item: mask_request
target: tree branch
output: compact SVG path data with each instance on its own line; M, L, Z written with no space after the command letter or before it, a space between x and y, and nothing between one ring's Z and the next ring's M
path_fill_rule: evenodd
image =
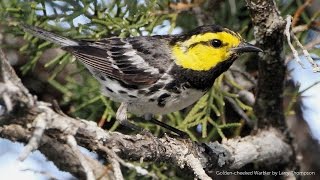
M259 66L259 74L256 97L254 108L255 114L258 119L258 127L273 126L285 130L286 127L284 119L283 102L283 96L285 77L285 65L283 49L284 41L284 36L285 22L281 16L274 0L246 0L254 26L254 33L258 46L262 48L265 52L260 53Z

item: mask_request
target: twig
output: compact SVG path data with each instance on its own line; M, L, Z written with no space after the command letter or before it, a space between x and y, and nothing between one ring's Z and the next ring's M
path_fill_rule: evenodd
M292 17L289 14L286 19L286 23L285 34L286 35L288 44L290 48L293 53L293 55L297 62L304 68L304 67L300 58L298 52L291 43L291 40L290 38L292 35L293 39L302 50L303 53L305 57L309 62L312 66L313 70L313 72L320 72L320 66L316 63L314 61L309 53L304 47L298 39L290 30Z
M305 45L304 46L304 47L306 50L310 50L314 48L315 48L316 45L320 45L320 36L316 38L309 42ZM286 63L292 59L293 58L292 56L294 55L290 54L286 56Z
M32 151L37 149L41 140L42 136L47 125L46 118L47 120L47 116L46 112L42 112L36 117L34 121L35 123L35 129L31 138L28 143L24 148L23 152L20 155L18 159L18 160L23 161L27 158Z
M11 92L10 96L23 96L24 98L20 100L23 103L29 107L30 107L34 106L35 100L35 99L29 92L21 82L21 81L11 67L2 49L0 47L0 85L1 85L3 89L0 88L0 95L4 92L9 91ZM9 107L6 108L12 109L11 108L11 102L8 103Z
M46 177L51 180L58 180L54 175L48 172L34 169L28 168L24 169L21 169L21 171L30 171L36 174L40 174Z
M293 27L292 26L292 31L293 33L297 33L305 31L309 29L310 28L310 24L306 24L308 25L301 25Z
M4 91L3 93L2 91L2 97L6 107L7 111L7 112L11 112L13 108L12 104L11 99L8 94L8 93ZM3 85L2 85L3 87L5 86Z
M210 180L213 179L209 177L204 170L203 166L201 164L200 160L193 155L194 154L190 154L186 156L185 159L186 164L190 167L198 178L202 180Z
M308 43L304 46L306 50L308 50L312 48L315 48L316 45L320 45L320 36L318 36L318 37L314 39Z
M123 180L124 179L122 174L119 161L121 158L118 157L113 151L108 148L101 145L99 147L103 150L105 151L108 156L108 159L112 166L115 178L115 179L119 180Z
M109 161L111 164L113 169L114 175L116 180L122 180L124 179L122 174L119 161L117 161L114 157L110 157L109 155Z
M80 162L86 173L86 179L89 180L95 180L95 177L92 170L90 166L87 162L84 156L80 151L78 148L76 140L73 135L67 135L67 143L73 151L77 156L78 157Z
M319 83L320 85L320 81L317 81L315 82L311 85L300 91L299 90L299 95L301 95L310 89L318 85Z
M301 48L304 55L309 62L312 66L313 68L313 72L320 72L320 66L316 63L314 61L309 53L300 42L296 36L294 34L293 37L299 47Z
M147 175L153 178L154 179L158 179L158 177L154 174L149 172L145 169L139 166L134 165L128 162L126 162L118 156L115 152L108 148L104 146L100 145L99 147L107 153L108 155L109 156L117 161L122 165L130 169L134 170L139 174L145 176Z
M10 97L8 93L8 91L16 93L18 92L19 88L16 87L9 79L8 75L6 74L5 67L5 61L7 61L6 57L1 48L0 49L0 58L1 62L0 66L1 70L0 71L1 75L0 80L0 95L2 96L4 103L6 107L7 112L11 112L13 108L12 102Z
M253 128L254 124L253 122L247 115L243 110L240 106L239 108L239 106L234 99L231 98L226 96L225 98L231 105L234 110L240 117L244 119L247 124L250 128Z
M289 14L286 19L286 25L285 30L284 32L287 38L287 41L290 48L296 61L300 64L302 68L305 68L299 56L298 52L294 47L291 42L291 32L290 34L291 20L292 18Z
M7 59L2 49L0 47L0 59L1 61L0 64L1 62L0 66L1 70L0 74L1 72L0 80L4 82L5 84L8 80L8 76L7 78L8 75L6 75L5 70L5 65L4 61L7 61Z

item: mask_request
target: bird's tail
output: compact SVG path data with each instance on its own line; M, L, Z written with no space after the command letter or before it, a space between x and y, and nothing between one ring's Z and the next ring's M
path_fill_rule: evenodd
M59 45L63 47L68 46L75 46L79 45L79 42L62 36L52 33L43 29L37 27L24 24L21 24L21 26L24 30L25 31L30 33L33 35L45 40L47 40L55 44Z

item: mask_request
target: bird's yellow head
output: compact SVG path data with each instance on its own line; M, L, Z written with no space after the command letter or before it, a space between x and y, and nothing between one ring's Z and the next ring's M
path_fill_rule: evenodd
M230 30L216 25L210 26L203 26L199 27L192 31L184 35L177 36L176 40L173 40L172 47L172 53L176 62L175 63L180 66L184 68L199 71L205 71L215 67L218 64L224 61L228 60L232 57L236 56L240 53L245 52L258 52L262 50L258 48L245 42L244 41L239 34L234 32Z

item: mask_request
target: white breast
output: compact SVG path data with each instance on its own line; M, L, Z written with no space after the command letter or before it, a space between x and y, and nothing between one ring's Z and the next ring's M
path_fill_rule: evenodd
M128 111L132 113L137 115L152 114L157 115L166 114L180 110L189 106L190 105L194 103L203 96L205 92L200 91L193 89L187 89L178 94L173 94L169 97L166 100L165 106L161 108L158 104L157 100L156 100L152 102L140 102L130 103L128 106ZM161 96L156 94L155 94L155 96Z
M205 93L205 92L194 89L187 88L181 89L181 93L175 93L167 92L167 90L161 89L158 90L151 95L147 95L138 93L138 89L131 89L129 90L121 86L119 82L97 73L88 68L91 72L91 73L95 75L96 79L100 81L101 85L101 90L104 95L111 98L113 101L120 102L124 102L128 103L128 111L134 114L139 116L147 114L155 114L153 115L162 114L166 114L180 110L192 104L202 97ZM159 106L159 97L164 94L170 94L170 96L165 98L164 106ZM160 82L165 84L169 82L172 78L164 78L164 80L160 80ZM146 88L141 90L148 90Z

